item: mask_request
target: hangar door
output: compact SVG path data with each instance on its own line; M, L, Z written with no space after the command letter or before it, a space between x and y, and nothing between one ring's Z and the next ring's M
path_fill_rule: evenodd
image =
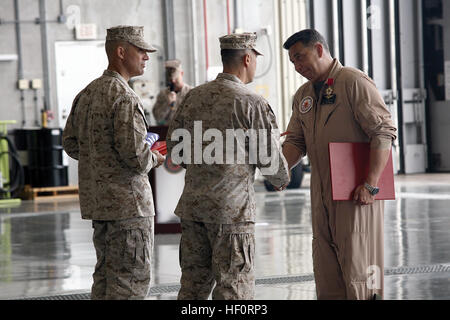
M424 72L422 18L422 0L308 0L309 8L310 26L322 33L328 41L332 55L340 60L343 65L360 69L373 78L387 105L398 128L398 138L393 147L394 165L394 171L404 173L418 173L425 172L428 167L427 155L428 147L426 134L425 101L427 97L424 84Z
M104 47L104 41L57 41L55 46L56 75L58 122L59 127L64 128L66 123L67 118L70 112L73 100L77 94L93 80L99 77L108 66L107 58ZM64 156L69 164L68 172L70 185L78 185L78 162L72 159L64 152Z

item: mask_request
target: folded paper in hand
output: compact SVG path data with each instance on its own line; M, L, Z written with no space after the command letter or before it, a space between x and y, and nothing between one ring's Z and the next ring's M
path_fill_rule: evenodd
M148 132L145 139L145 143L147 143L151 148L153 145L160 137L158 134L150 132Z
M163 155L166 155L167 153L167 149L166 142L164 141L159 141L157 140L161 137L158 134L150 132L148 132L145 139L145 143L146 143L150 146L151 150L156 150Z
M155 150L159 152L162 155L166 155L167 153L167 148L166 141L158 141L156 142L155 142L151 149L151 150Z
M353 200L353 194L357 186L364 184L366 178L369 170L370 154L370 143L329 143L330 168L332 193L332 199L336 201L349 200ZM378 184L380 191L375 198L377 200L395 200L395 191L393 169L392 151L391 149L388 161L380 177Z

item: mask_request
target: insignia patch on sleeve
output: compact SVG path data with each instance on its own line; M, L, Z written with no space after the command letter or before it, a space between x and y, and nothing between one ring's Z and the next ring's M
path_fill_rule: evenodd
M300 106L300 112L304 114L308 112L312 109L313 105L313 101L312 97L308 96L309 97L304 98L301 103Z

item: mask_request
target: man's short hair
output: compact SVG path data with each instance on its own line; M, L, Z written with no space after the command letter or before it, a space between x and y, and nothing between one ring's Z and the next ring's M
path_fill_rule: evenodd
M166 79L167 81L171 81L175 79L181 73L181 69L176 68L166 67Z
M177 59L173 59L171 60L167 60L165 63L165 67L168 68L178 69L182 69L181 61Z
M314 45L314 44L318 42L321 43L324 48L329 52L329 47L327 42L323 36L317 31L313 29L306 29L296 33L289 37L283 45L284 49L288 50L294 45L299 42L301 42L305 47L309 47Z
M125 48L130 45L128 42L119 40L106 40L105 43L105 50L108 57L109 59L118 46L124 46Z
M221 49L221 54L222 62L224 66L235 66L239 65L242 61L242 58L252 50L250 49Z

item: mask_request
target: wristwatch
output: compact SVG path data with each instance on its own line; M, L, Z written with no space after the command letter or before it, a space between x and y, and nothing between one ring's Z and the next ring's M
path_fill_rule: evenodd
M378 187L374 187L370 185L366 182L364 185L364 186L369 192L372 196L374 196L379 193L379 189Z

